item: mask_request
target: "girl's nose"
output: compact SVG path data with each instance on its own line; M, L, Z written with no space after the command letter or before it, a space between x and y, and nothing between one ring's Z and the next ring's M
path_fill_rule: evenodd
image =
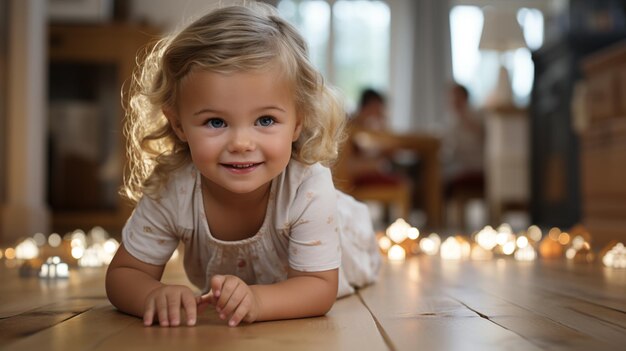
M249 132L244 130L238 130L234 132L229 145L229 152L244 152L253 151L255 147L255 144L253 139Z

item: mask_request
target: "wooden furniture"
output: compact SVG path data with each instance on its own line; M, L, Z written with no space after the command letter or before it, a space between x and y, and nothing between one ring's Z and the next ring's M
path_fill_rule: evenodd
M411 202L411 195L412 185L410 181L404 177L386 176L376 173L372 175L363 177L353 169L354 163L359 163L376 160L356 158L357 150L358 147L354 139L355 134L351 134L341 147L339 157L337 161L333 166L333 178L336 188L352 196L361 201L370 201L383 204L388 211L392 208L398 211L401 217L405 219L409 217L412 205ZM388 218L388 221L394 219Z
M482 172L474 172L470 174L466 174L448 182L445 191L445 200L452 211L446 210L446 220L447 226L457 225L460 230L464 232L471 232L481 228L472 228L468 227L467 218L467 205L473 200L484 200L486 197L484 176Z
M61 233L79 228L87 230L98 224L117 236L131 210L117 194L122 181L122 176L125 159L125 141L122 134L122 122L124 114L120 92L126 98L129 83L139 50L154 38L155 30L134 25L117 24L105 25L54 25L49 27L49 153L48 166L49 170L48 199L52 213L52 230Z
M554 226L566 229L582 221L582 204L579 144L579 139L573 127L572 98L575 85L582 78L581 61L584 57L624 38L626 34L626 28L623 24L626 14L620 1L602 1L572 0L546 27L546 39L541 48L532 52L535 73L529 108L531 143L530 157L531 163L530 196L531 223L548 228Z
M412 187L410 183L404 179L400 179L397 183L389 184L376 184L378 183L358 185L346 192L361 201L370 201L381 202L387 206L396 206L399 210L400 216L403 218L409 218L412 205L411 204L411 191Z
M626 241L626 68L626 40L587 57L582 63L587 91L585 102L587 125L581 133L581 153L580 158L581 168L583 222L592 235L593 243L602 247L612 240Z
M486 129L485 162L486 193L488 201L490 222L494 225L499 225L504 211L508 209L527 209L530 189L528 180L530 176L529 161L530 138L528 130L528 120L526 111L512 106L491 109L486 112Z
M572 127L571 108L571 99L574 85L580 74L578 64L583 56L606 44L606 42L586 40L568 36L559 41L548 43L533 53L535 72L530 108L531 162L531 222L544 227L558 226L566 229L579 222L581 218L580 179L578 151L578 139Z
M401 208L406 220L411 207L411 194L412 186L418 186L419 192L424 196L424 208L427 218L427 225L432 228L440 228L442 224L442 190L441 169L439 157L440 140L434 136L422 134L399 134L379 131L359 130L352 133L352 139L359 139L359 143L365 144L381 153L385 157L391 157L393 153L401 150L411 152L419 159L421 176L419 182L415 179L409 180L409 183L402 181L392 185L388 184L379 184L359 186L352 181L351 170L346 169L349 165L348 160L351 156L351 147L345 147L341 149L338 163L334 169L334 176L338 187L358 199L380 201L388 204L392 203Z
M609 269L596 263L585 264L554 260L520 262L509 259L478 261L448 261L426 255L413 257L402 263L385 262L378 283L361 290L357 294L339 300L325 317L245 324L231 329L210 310L200 317L197 326L172 328L144 327L141 320L116 311L106 300L104 288L104 268L73 269L68 280L41 280L36 277L20 277L18 268L0 264L0 274L3 278L0 291L0 349L5 350L80 350L85 351L108 350L260 350L515 350L620 350L626 343L626 269ZM180 258L168 264L164 278L166 282L187 284Z

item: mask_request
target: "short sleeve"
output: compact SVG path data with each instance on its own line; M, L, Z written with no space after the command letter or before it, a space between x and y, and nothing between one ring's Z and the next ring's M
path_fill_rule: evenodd
M164 265L168 260L178 245L179 238L176 234L174 222L175 218L174 211L172 206L168 206L172 201L159 201L144 195L137 205L122 231L122 239L125 249L133 256L143 262L156 265Z
M306 272L321 271L338 268L341 262L341 250L339 238L340 228L337 207L337 192L334 187L330 171L321 165L316 165L305 168L302 176L301 183L297 189L296 195L290 210L289 263L293 269Z

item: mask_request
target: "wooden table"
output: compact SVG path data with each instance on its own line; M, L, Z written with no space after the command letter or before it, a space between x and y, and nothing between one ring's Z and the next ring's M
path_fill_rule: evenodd
M440 149L441 143L439 138L433 135L420 133L394 133L359 129L354 131L353 138L359 140L359 143L367 144L365 148L372 148L376 149L383 154L391 157L399 151L406 151L412 153L415 157L419 158L421 176L416 180L419 180L418 188L424 199L424 210L426 214L428 228L439 230L443 224L443 217L442 213L443 205L443 187L441 170Z
M0 350L7 350L217 350L532 350L619 350L626 346L626 269L610 269L597 264L576 264L562 260L552 261L520 262L509 259L482 261L445 261L436 257L418 256L401 263L386 262L378 283L347 298L338 300L327 316L317 318L257 323L230 328L212 312L202 316L197 326L172 328L143 327L141 320L118 312L106 300L103 286L104 269L75 269L68 280L48 281L34 277L20 278L16 268L9 269L0 260ZM186 283L179 261L167 267L165 279L170 282Z

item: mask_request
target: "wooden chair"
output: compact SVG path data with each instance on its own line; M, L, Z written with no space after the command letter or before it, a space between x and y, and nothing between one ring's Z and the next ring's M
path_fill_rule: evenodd
M445 198L446 202L450 203L454 214L458 217L455 219L460 229L464 230L468 229L465 216L467 205L470 200L477 199L485 199L485 184L483 172L470 172L456 178L446 185ZM451 217L447 215L446 220L450 226Z
M359 161L356 157L356 147L354 137L354 133L350 133L350 137L345 142L341 148L339 157L333 168L333 176L336 188L348 194L361 201L371 201L381 203L385 206L386 210L393 206L399 210L399 214L406 220L410 214L412 206L411 194L412 186L411 181L400 175L377 173L356 174L351 168L351 164L355 162L367 162L367 159Z

